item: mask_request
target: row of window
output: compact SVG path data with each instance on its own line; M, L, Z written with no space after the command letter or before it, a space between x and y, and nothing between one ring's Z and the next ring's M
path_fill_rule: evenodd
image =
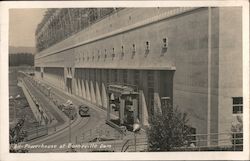
M168 38L163 38L163 41L162 48L165 52L168 47ZM145 46L145 53L148 54L150 49L150 42L148 41L146 41ZM136 52L136 45L134 44L132 44L132 56L134 56ZM121 46L121 59L124 55L124 46ZM112 55L111 53L112 60L115 56L115 48L112 48ZM107 49L104 49L104 59L108 58L107 57ZM99 61L100 57L100 50L97 51L98 55L97 58ZM76 61L79 61L80 63L81 59L80 54L78 58L76 58ZM93 60L95 59L94 52L92 52L92 61ZM84 54L83 52L82 58L83 62L85 59ZM91 59L91 57L87 56L86 60L89 61L87 60Z
M99 71L95 69L89 69L83 73L81 70L76 70L76 74L75 75L76 79L90 79L93 81L104 80L105 80L107 84L111 83L118 83L134 85L137 88L141 88L140 81L140 71L136 70L132 70L134 71L129 73L129 71L125 69L121 70L114 69L110 70L101 70ZM154 110L154 92L155 82L154 75L154 71L147 71L147 90L148 96L147 94L148 105L148 109L153 116ZM98 76L98 80L97 79Z
M89 69L84 72L83 72L80 70L76 69L75 72L75 78L78 79L84 79L88 80L97 81L101 80L107 83L121 83L133 85L138 87L141 86L140 81L140 71L136 70L128 71L130 70L124 69L119 70L115 69L107 70L103 70ZM154 71L148 71L147 74L147 87L150 88L154 89ZM153 97L153 93L152 91L152 95Z
M100 73L102 78L102 75L106 75L106 82L110 82L110 81L114 82L118 82L118 72L120 73L121 71L121 75L119 76L122 76L121 80L119 80L126 84L128 83L128 71L126 70L113 70L111 71L103 71L103 73ZM154 94L153 96L154 90L154 72L152 71L148 71L147 74L147 80L148 94L148 98L150 107L153 107L154 105ZM233 97L232 100L232 113L235 114L242 114L243 112L243 97ZM133 84L139 87L140 79L140 75L138 70L134 70L133 74L133 78L134 78ZM94 71L89 70L88 72L85 72L84 77L90 77L96 80L96 73L98 71L92 70ZM71 68L67 68L67 75L72 75L72 73ZM76 77L82 77L80 71L76 70ZM149 109L150 110L152 114L153 112L153 108ZM110 74L112 74L112 78L110 78Z

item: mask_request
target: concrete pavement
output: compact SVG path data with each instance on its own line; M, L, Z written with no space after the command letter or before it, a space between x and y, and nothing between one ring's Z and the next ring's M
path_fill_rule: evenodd
M59 100L65 102L70 99L74 104L74 105L78 106L82 104L86 105L90 107L90 118L84 118L78 117L71 125L71 138L69 138L69 122L64 122L64 127L49 135L40 139L35 140L31 142L28 142L28 144L35 145L42 144L51 145L55 144L59 146L65 144L73 143L76 144L86 144L90 140L99 137L104 137L116 140L112 141L119 145L119 150L123 144L123 142L134 137L131 132L128 132L126 136L122 136L118 131L106 124L106 112L105 110L86 101L76 96L69 94L64 91L52 86L46 82L43 81L41 82L50 87L54 97ZM64 152L70 149L61 149L55 148L57 149L31 149L30 152ZM118 145L112 144L114 146L118 146ZM114 114L112 117L115 118ZM83 149L79 151L84 151Z

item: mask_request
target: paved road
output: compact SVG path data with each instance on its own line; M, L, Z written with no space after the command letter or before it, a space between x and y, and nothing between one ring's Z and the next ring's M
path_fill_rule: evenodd
M106 124L105 126L106 113L105 111L93 105L88 104L88 105L91 109L90 108L90 113L91 117L87 118L80 118L79 116L78 120L71 124L71 142L73 143L77 143L79 144L82 140L83 132L85 136L91 134L89 133L96 134L94 131L100 127L107 126ZM38 140L31 143L33 145L43 144L50 145L54 145L56 144L58 146L64 144L68 144L69 142L69 127L66 128L56 133L46 137ZM64 93L64 92L53 87L52 86L52 90L55 95L57 99L65 100L65 102L70 99L77 106L81 104L84 104L84 100L69 95ZM61 149L55 148L57 149L30 149L30 152L54 152L52 151L59 152L61 151L64 152L70 149ZM115 131L113 130L115 129L110 129L111 132ZM38 90L36 89L33 86L33 90Z
M53 117L57 120L57 123L53 126L59 126L63 124L67 121L67 117L63 116L64 114L60 111L58 110L56 106L45 97L38 88L33 85L28 79L24 79L25 83L27 87L31 93L37 100L42 106L46 112L47 111Z

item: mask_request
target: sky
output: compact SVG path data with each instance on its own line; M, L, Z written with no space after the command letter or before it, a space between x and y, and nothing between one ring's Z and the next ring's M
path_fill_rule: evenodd
M46 10L47 9L10 9L9 12L9 44L10 46L23 47L35 47L35 31L37 26L41 21L43 17L43 15Z

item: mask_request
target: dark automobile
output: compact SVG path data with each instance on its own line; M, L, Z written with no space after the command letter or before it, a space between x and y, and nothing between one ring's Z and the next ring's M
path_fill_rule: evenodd
M80 105L79 108L79 115L82 117L90 117L89 111L89 107L84 105Z

